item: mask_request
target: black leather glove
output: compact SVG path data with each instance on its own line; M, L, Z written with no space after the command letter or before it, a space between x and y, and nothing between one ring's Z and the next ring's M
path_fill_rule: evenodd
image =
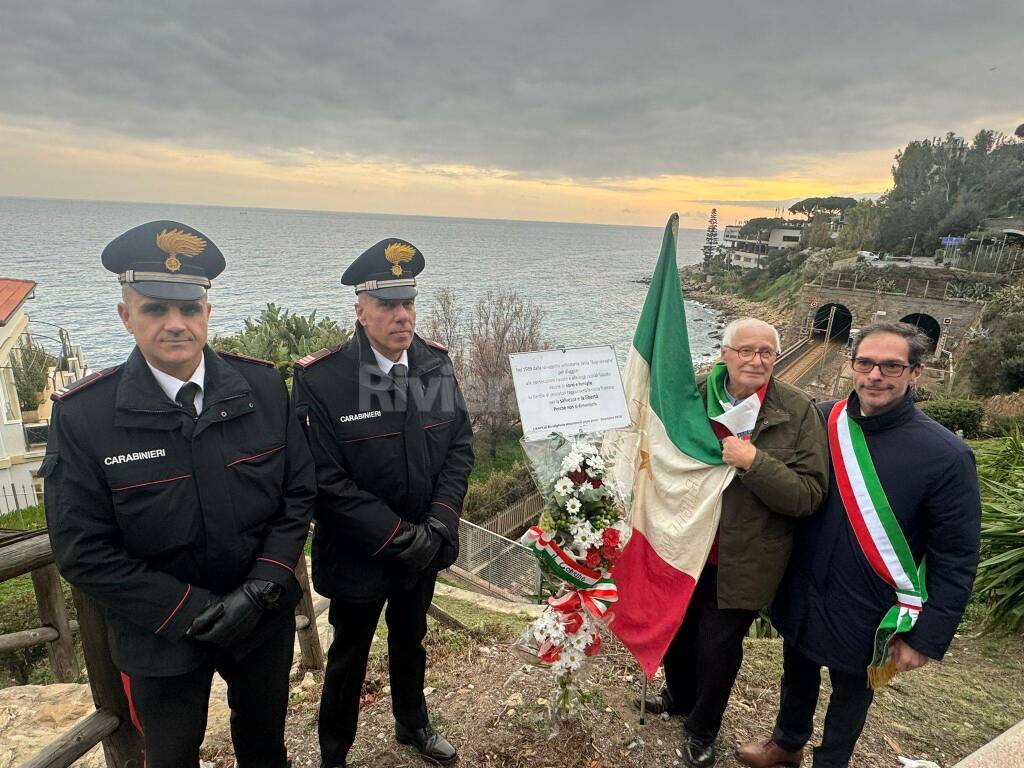
M457 537L453 537L448 527L439 519L428 516L427 525L441 537L442 543L440 548L431 567L439 571L445 569L456 561L459 553L459 542Z
M393 557L409 573L417 575L426 569L432 562L440 549L442 542L441 536L426 523L410 525L398 533L392 542L396 547L400 547Z
M226 647L233 645L245 638L256 627L265 610L276 609L282 591L280 585L266 580L248 579L238 588L224 596L211 602L193 621L186 634L196 640Z

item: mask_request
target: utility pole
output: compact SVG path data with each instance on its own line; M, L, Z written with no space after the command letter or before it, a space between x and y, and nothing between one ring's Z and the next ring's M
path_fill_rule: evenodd
M915 232L914 239L913 237L912 247L910 255L911 261L913 258L916 244L916 240L919 234Z
M829 346L829 342L831 335L836 308L837 307L833 304L830 311L821 358L818 370L817 379L821 382L825 362L828 354Z

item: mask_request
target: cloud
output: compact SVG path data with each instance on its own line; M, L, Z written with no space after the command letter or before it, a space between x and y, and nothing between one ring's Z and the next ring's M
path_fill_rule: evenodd
M8 3L0 30L0 123L22 128L58 127L70 136L93 133L216 153L251 155L264 164L319 170L326 164L399 166L431 175L606 185L610 191L626 191L616 180L643 179L683 176L805 176L809 168L835 152L891 154L911 138L987 125L1010 131L1017 120L994 124L1020 96L1019 10L1014 2L983 0L969 4L874 0L844 6L783 0L773 3L614 2L607 0L488 2L483 0L353 3L318 1L151 2Z

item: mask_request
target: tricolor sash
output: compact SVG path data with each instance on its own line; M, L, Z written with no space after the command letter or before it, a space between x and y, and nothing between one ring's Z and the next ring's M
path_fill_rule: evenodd
M895 604L885 615L876 631L872 659L867 671L869 682L874 690L883 687L897 672L891 657L891 644L896 635L912 629L927 599L924 561L917 567L911 549L888 501L872 461L862 428L848 416L846 399L833 405L828 422L828 437L837 486L849 521L864 554L875 573L895 590Z

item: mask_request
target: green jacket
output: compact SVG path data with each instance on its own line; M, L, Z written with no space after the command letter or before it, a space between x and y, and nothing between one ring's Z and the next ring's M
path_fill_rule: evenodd
M717 600L719 609L758 609L768 606L773 598L786 568L793 545L793 532L796 519L814 514L824 499L828 481L828 455L826 427L823 418L811 399L799 389L771 378L751 440L757 451L750 469L739 472L723 494L718 560ZM702 378L698 383L701 394L706 397L706 383Z

